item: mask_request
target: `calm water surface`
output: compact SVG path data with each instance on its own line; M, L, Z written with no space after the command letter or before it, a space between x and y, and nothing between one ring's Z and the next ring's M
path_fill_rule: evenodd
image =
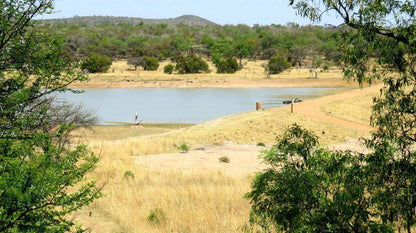
M82 104L85 108L90 110L98 116L101 124L109 121L126 122L134 122L136 110L140 119L144 122L177 123L199 123L211 120L222 116L254 110L256 102L261 102L263 108L268 108L282 106L282 101L287 99L298 98L305 100L336 93L338 93L348 90L344 88L232 88L228 89L220 88L198 88L188 89L172 88L144 89L141 88L137 89L86 89L84 93L80 94L64 93L57 96L58 99L77 104Z

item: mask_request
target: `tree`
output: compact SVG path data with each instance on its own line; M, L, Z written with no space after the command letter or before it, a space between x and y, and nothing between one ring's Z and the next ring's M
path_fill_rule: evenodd
M404 231L411 232L416 224L416 153L414 146L416 139L416 69L416 24L414 20L416 9L414 1L407 0L401 1L341 0L337 1L329 0L314 1L310 0L291 0L299 15L310 18L313 22L319 21L324 12L335 11L349 27L343 35L342 58L344 65L344 74L347 79L355 79L361 84L381 79L384 84L379 97L374 98L373 114L370 122L375 128L371 138L365 141L371 152L367 154L359 155L360 161L353 162L349 167L356 167L356 171L351 174L351 178L358 179L359 186L354 187L350 192L340 196L339 204L346 203L369 203L363 206L355 206L345 205L346 214L334 215L343 218L349 216L349 225L353 226L359 220L359 226L344 232L381 232ZM251 195L253 203L252 209L260 223L270 219L277 216L269 212L255 211L263 205ZM277 209L300 204L296 199L281 199L278 195L270 194L275 199L269 199L268 205L274 205L278 204ZM265 182L261 183L254 181L255 186L261 197L267 193L268 189ZM345 184L350 178L345 177L331 185L344 189ZM308 209L303 209L314 217L319 217L324 212ZM314 231L314 225L308 223L303 225L303 231ZM285 224L283 228L290 232L296 231L297 226ZM273 190L277 190L287 184L271 183ZM340 164L335 164L331 169L342 171ZM317 177L318 183L325 182L325 178ZM294 216L304 218L301 213L295 212ZM289 189L290 196L298 190ZM311 189L310 195L315 196L315 189ZM298 145L290 145L290 149L296 149ZM332 226L330 220L322 220ZM329 162L328 158L324 158L323 163ZM283 178L291 178L286 173ZM275 225L282 226L280 222Z
M242 64L242 60L244 57L248 57L249 55L253 53L253 46L250 42L249 38L237 38L233 45L234 47L234 51L235 55L239 58L239 65L241 68Z
M142 57L131 57L127 59L127 64L129 65L133 65L135 70L137 70L138 67L143 65L144 62Z
M149 57L145 56L143 59L143 66L144 70L147 70L152 71L157 70L159 66L159 62L157 58L153 57Z
M230 57L226 59L221 59L215 63L214 63L217 68L217 73L234 73L239 70L239 66L237 61L234 57Z
M267 66L267 69L266 69L269 74L276 74L280 73L285 70L289 68L290 68L290 63L285 59L281 56L275 56L271 57Z
M81 68L87 70L91 73L97 73L101 72L102 73L107 71L110 67L112 63L111 58L105 55L100 55L96 53L93 52L89 54L89 55L82 63Z
M176 64L177 62L175 69L181 74L198 73L203 72L207 72L209 71L207 63L199 57L193 54L191 55L186 56L184 55L180 55L177 59Z
M100 55L92 51L82 63L81 66L82 69L86 70L91 73L106 72L110 67L112 63L111 59L107 56L105 55Z
M173 66L175 65L169 64L165 66L164 69L164 73L168 74L172 74L175 67Z
M263 152L262 158L269 168L255 177L252 186L252 191L246 194L246 197L251 199L253 204L250 219L250 223L260 225L265 232L285 231L290 232L366 232L377 229L376 223L368 215L369 201L364 192L365 180L363 173L361 157L350 152L334 152L317 148L318 142L317 136L295 124L285 131L274 146L270 150Z
M1 1L0 34L0 173L0 232L61 232L74 230L75 223L67 216L89 204L101 195L100 189L91 181L85 180L85 175L97 165L98 158L89 152L85 146L68 145L71 130L79 124L89 123L77 117L86 117L79 114L75 108L60 105L49 96L55 92L68 90L68 85L76 81L82 81L87 78L65 57L65 52L62 48L64 41L35 28L34 17L51 11L53 1L43 0L33 0L11 1Z

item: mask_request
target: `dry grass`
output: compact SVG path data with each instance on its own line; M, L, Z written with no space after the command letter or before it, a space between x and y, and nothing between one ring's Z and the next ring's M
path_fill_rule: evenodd
M264 68L268 61L264 60L251 61L243 60L243 69L240 70L233 74L217 74L215 66L211 61L207 61L211 72L206 74L189 74L181 75L174 73L173 75L165 74L163 71L164 67L173 62L165 61L160 62L159 68L155 71L145 71L140 67L135 71L133 66L127 64L126 60L119 60L114 62L107 73L94 74L90 74L91 78L99 77L104 80L117 80L129 78L152 81L155 80L176 80L200 78L205 78L209 79L216 78L224 78L231 79L233 78L262 79L267 77ZM308 78L314 78L315 74L312 69L306 68L300 69L296 68L292 68L276 75L271 75L271 78L287 78L291 79ZM334 68L327 72L318 71L317 75L319 79L338 78L342 78L342 74L340 69Z
M94 205L78 213L78 220L85 226L92 227L93 232L238 232L240 227L247 223L249 211L249 202L242 196L249 191L250 178L246 177L238 178L227 177L219 171L212 170L208 171L152 171L134 165L130 157L117 154L108 154L104 151L100 165L95 171L93 176L100 184L104 184L105 197L96 201ZM156 216L161 222L147 220L149 216L156 209L163 211L163 216ZM134 176L134 178L124 176L126 171L130 171ZM91 211L91 217L87 217Z
M350 121L364 124L368 124L370 120L372 103L373 103L373 97L377 94L372 92L372 94L360 96L348 99L334 101L328 105L320 107L320 110L330 115Z
M296 123L305 127L311 130L320 136L320 141L324 144L342 143L345 138L366 136L366 134L357 130L342 127L334 125L314 119L307 118L302 115L282 110L267 110L263 111L254 111L228 116L187 128L178 130L160 135L154 135L136 138L130 138L123 140L109 141L101 143L93 142L89 143L94 150L102 149L111 153L116 153L128 155L135 155L156 154L168 152L179 151L179 145L185 143L192 147L203 144L223 144L229 142L254 144L260 141L267 143L273 143L278 135L289 126ZM325 130L325 134L321 133Z
M130 125L105 125L93 126L89 128L83 128L77 129L73 134L75 142L81 140L84 142L93 141L107 141L125 139L135 137L140 137L157 134L165 133L173 130L174 129L186 128L187 127L192 126L192 124L175 124L171 123L167 124L145 123L140 126Z

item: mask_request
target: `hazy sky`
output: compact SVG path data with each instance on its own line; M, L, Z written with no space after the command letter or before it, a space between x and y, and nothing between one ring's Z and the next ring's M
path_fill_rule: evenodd
M288 22L295 22L304 25L310 22L296 15L294 10L288 4L289 0L207 0L203 1L197 0L55 0L55 13L42 18L58 18L71 17L76 15L81 16L103 15L104 16L123 16L147 18L172 18L186 14L196 15L207 19L219 24L246 24L250 26L254 24L266 25L273 24L285 24ZM322 24L327 23L337 25L341 22L340 19L330 15L324 18Z

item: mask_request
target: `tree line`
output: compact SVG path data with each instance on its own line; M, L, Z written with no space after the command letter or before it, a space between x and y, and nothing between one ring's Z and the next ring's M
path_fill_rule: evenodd
M155 58L160 61L169 59L176 63L181 56L195 55L205 60L210 59L221 73L231 73L236 71L235 61L239 62L237 67L242 68L242 59L255 60L272 60L280 63L268 67L272 74L292 66L309 67L326 67L340 64L340 42L342 35L339 28L319 26L300 26L294 23L289 23L285 25L252 26L242 25L218 25L194 26L181 24L175 25L161 24L147 24L113 23L109 22L89 25L84 23L74 24L68 24L59 21L54 23L43 22L40 27L47 31L62 36L65 40L65 49L69 57L79 60L83 60L94 54L107 57L113 60L120 59L129 59L136 68L144 65L144 59Z

